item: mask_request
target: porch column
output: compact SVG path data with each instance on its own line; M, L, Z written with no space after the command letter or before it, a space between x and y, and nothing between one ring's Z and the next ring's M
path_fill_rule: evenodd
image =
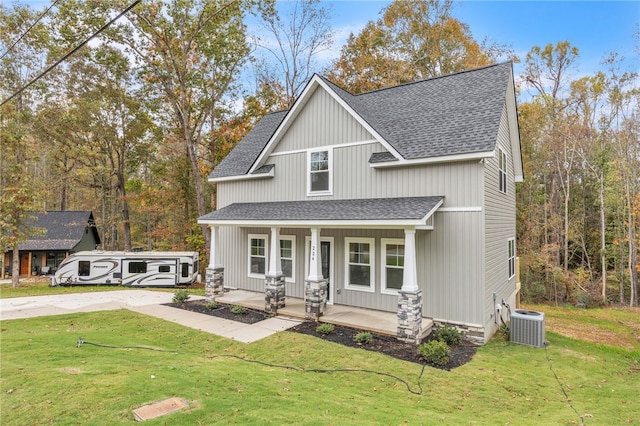
M327 299L327 280L323 278L322 269L322 264L320 244L320 228L311 228L311 244L309 254L309 275L305 281L305 307L306 317L318 320L324 313L326 309Z
M282 271L280 251L280 240L279 227L271 227L271 236L269 245L270 250L268 270L265 276L265 311L276 314L279 308L285 307L285 277Z
M214 301L216 297L221 296L224 292L224 268L220 258L221 251L219 245L219 227L211 225L211 238L209 263L205 275L205 299L208 301Z
M402 287L398 292L398 320L397 337L401 340L412 343L419 343L420 336L422 329L422 292L418 286L416 260L415 229L405 229L404 258L403 283Z

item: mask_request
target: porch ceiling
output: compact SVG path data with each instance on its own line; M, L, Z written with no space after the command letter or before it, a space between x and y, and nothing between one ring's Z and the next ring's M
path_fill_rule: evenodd
M235 203L213 212L199 218L197 223L224 226L264 226L329 227L386 227L425 226L432 215L444 203L444 196L427 196L421 197L333 200L315 200L248 203Z

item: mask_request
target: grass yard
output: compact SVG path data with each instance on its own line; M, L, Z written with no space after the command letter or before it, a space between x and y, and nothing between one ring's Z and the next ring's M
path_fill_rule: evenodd
M18 288L12 288L10 284L4 284L0 285L0 298L4 298L61 294L89 292L108 291L122 290L131 289L131 287L109 286L74 286L64 287L60 286L54 287L50 287L50 279L41 277L33 278L21 279ZM204 295L204 286L200 284L189 288L190 294L199 295ZM175 289L169 288L144 288L144 290L149 290L171 292L175 292Z
M146 404L176 396L188 400L190 408L148 422L144 425L183 424L187 425L210 424L395 424L640 424L638 396L640 377L640 353L637 340L631 349L576 340L547 330L548 349L509 344L501 335L479 349L472 362L449 372L426 367L420 380L421 366L364 350L344 347L306 335L284 332L247 345L125 310L1 321L0 425L50 424L88 424L97 425L136 424L131 410ZM412 390L419 391L418 380L424 389L422 395L411 394L400 380L375 374L338 372L324 373L302 372L242 361L227 355L308 369L365 369L392 374L409 382ZM76 343L80 335L87 342L119 346L145 346L182 352L162 352L139 349L114 349ZM637 311L614 312L620 322L637 322Z

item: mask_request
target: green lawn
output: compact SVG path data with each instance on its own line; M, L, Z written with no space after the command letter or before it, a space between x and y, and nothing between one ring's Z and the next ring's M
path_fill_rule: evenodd
M63 294L87 292L109 291L133 289L130 287L108 286L72 286L66 287L60 286L54 287L50 287L50 279L44 278L31 278L26 280L21 280L18 288L12 288L10 284L4 284L0 285L0 298L5 298L59 294ZM204 288L202 285L189 288L190 294L199 295L204 295ZM167 288L142 288L145 290L162 291L175 292L175 289Z
M367 373L318 373L294 371L225 357L232 354L253 360L308 369L354 368L389 373L408 381L417 392L421 366L360 349L345 348L310 336L283 332L252 344L247 345L125 310L1 321L0 425L55 424L87 424L98 425L135 424L131 410L143 405L175 396L187 399L191 408L148 422L144 425L183 424L187 425L210 424L392 424L582 424L607 424L640 423L638 396L640 377L640 351L584 342L547 331L548 349L511 344L499 336L479 349L472 362L450 372L427 367L420 381L424 391L420 396L410 393L402 382L390 377ZM122 346L142 345L181 353L151 351L140 349L114 349L76 343L81 335L86 342Z

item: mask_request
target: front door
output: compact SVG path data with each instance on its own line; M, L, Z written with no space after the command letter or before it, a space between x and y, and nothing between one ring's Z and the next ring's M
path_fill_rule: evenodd
M333 238L329 237L320 237L320 241L321 263L323 278L327 280L327 302L331 304L333 301L333 257L332 248ZM305 267L305 277L309 275L309 257L311 242L308 236L306 240Z
M20 274L21 276L25 275L29 275L29 258L30 254L28 253L20 253L20 257L19 255L20 261Z

